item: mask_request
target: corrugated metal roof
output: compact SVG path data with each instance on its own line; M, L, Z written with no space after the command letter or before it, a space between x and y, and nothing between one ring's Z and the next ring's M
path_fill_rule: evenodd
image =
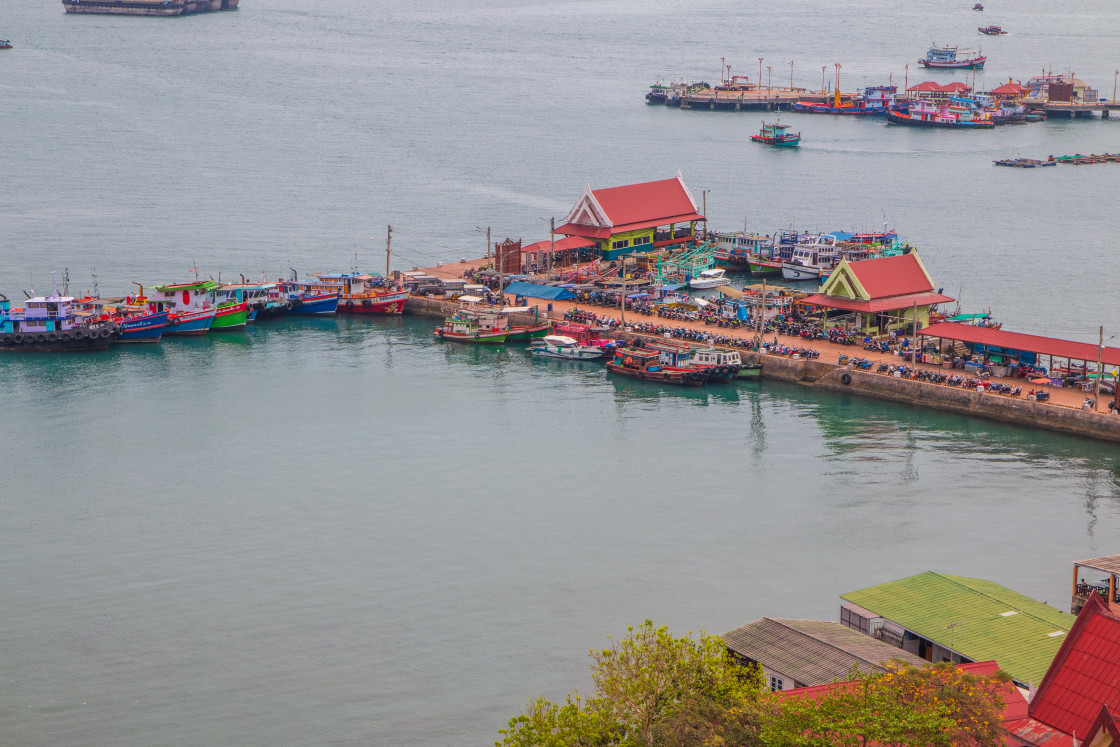
M1087 737L1103 706L1114 715L1120 713L1120 619L1113 615L1096 596L1092 595L1087 601L1030 704L1029 715L1066 733Z
M947 322L932 325L921 331L922 335L998 347L1006 349L1024 351L1078 361L1096 361L1098 353L1098 345L1012 332L999 329ZM1120 348L1105 346L1103 350L1102 360L1104 364L1120 366Z
M820 685L847 677L854 666L863 671L883 671L883 665L896 658L918 665L926 663L909 653L834 622L823 621L761 618L722 635L727 647L739 655L758 662L766 668L786 675L805 685Z
M914 252L896 256L848 262L849 268L872 301L889 297L930 292L935 289L932 282Z
M1076 561L1076 565L1091 568L1109 573L1120 573L1120 555L1114 555L1084 560Z
M593 190L594 197L616 228L628 224L673 218L680 220L702 219L682 179L667 179L623 186Z
M843 599L859 605L923 637L973 660L996 660L1018 683L1039 682L1053 659L1073 622L1073 618L1056 609L990 581L927 572L843 595ZM1064 635L1052 636L1055 631L1062 631Z
M936 293L919 293L892 297L869 301L817 294L801 299L801 303L831 308L869 313L877 313L883 311L909 309L916 303L919 307L950 302L955 299Z

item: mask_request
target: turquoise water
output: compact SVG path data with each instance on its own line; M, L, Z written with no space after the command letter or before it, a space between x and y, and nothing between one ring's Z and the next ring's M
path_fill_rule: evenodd
M768 382L683 391L606 378L600 364L534 361L524 350L459 348L431 340L432 319L334 319L264 323L246 332L80 356L0 357L0 413L8 443L0 476L0 646L6 652L0 701L0 742L18 744L486 744L529 697L588 687L586 650L647 617L678 630L724 631L762 615L837 619L838 594L927 569L991 579L1064 608L1071 560L1116 552L1118 461L1113 446ZM545 238L547 217L562 218L586 182L597 187L683 174L696 194L705 189L713 228L875 228L885 219L917 245L935 280L972 309L989 306L1011 328L1093 340L1098 325L1120 317L1112 287L1115 165L1023 171L991 167L993 157L1118 150L1116 121L1077 120L975 133L921 133L872 122L789 115L806 138L799 153L751 146L757 115L674 111L642 105L643 88L659 76L716 79L720 55L751 76L761 55L814 88L822 65L840 61L845 82L874 84L924 53L930 41L969 44L979 22L1004 25L1010 36L981 40L992 61L977 83L1026 77L1047 63L1108 88L1119 21L1104 2L1059 9L1039 2L975 13L948 1L902 10L886 4L818 4L751 12L729 3L454 3L419 9L342 1L323 6L246 0L239 12L174 19L67 17L56 3L9 2L0 16L0 33L17 47L1 54L0 293L48 290L51 269L69 267L73 289L126 293L131 284L182 280L190 266L223 277L349 268L383 269L384 224L393 223L397 268L480 256L488 224L496 237Z

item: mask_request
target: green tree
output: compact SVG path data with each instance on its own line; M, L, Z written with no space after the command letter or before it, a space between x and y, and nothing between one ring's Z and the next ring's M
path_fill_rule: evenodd
M861 747L872 744L888 747L996 747L1004 743L1000 734L1001 716L1005 703L999 691L1010 679L1001 672L992 677L969 675L948 662L920 669L908 664L893 664L883 673L852 673L849 681L811 697L786 697L775 694L766 698L769 704L761 738L768 747Z
M666 627L656 627L648 620L640 626L628 628L628 635L605 649L591 652L595 696L585 701L571 695L563 706L542 699L532 702L524 713L511 720L498 747L527 747L531 745L582 745L612 747L690 747L697 745L748 747L759 745L760 713L756 705L763 685L758 667L741 667L733 661L719 637L709 635L674 637Z

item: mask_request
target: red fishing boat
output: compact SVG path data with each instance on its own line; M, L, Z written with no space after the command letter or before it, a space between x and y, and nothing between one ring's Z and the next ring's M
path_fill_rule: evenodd
M401 314L409 297L409 292L394 290L385 286L382 278L374 275L350 273L312 275L312 280L307 284L310 291L314 293L324 293L337 292L339 296L337 311L341 313L366 314Z
M710 370L694 367L683 367L667 366L663 364L661 352L650 348L623 347L616 349L613 359L606 364L608 372L642 380L677 385L698 386L706 382L710 375Z

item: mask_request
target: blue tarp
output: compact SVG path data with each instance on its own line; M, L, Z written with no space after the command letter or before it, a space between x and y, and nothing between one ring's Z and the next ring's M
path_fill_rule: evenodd
M515 281L505 288L505 294L510 295L551 300L563 300L575 298L575 294L570 289L525 282Z

